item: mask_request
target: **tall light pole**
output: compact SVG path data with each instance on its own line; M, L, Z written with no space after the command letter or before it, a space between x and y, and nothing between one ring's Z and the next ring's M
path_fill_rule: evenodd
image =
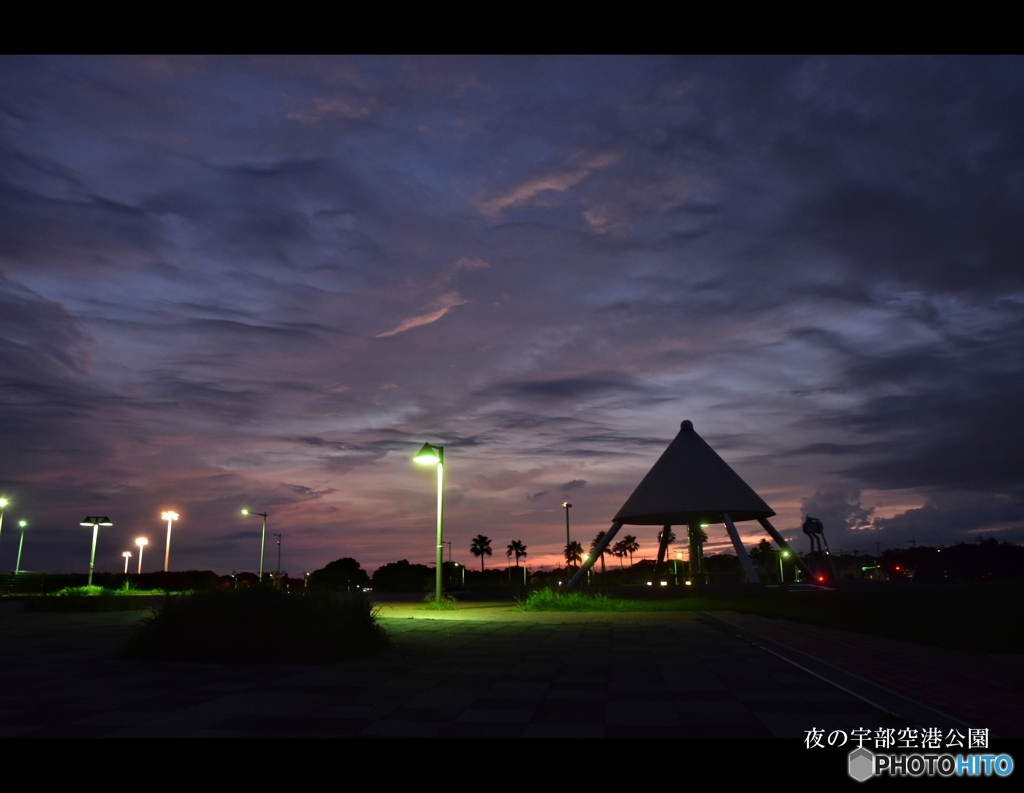
M169 550L170 546L172 525L173 521L178 519L179 515L175 512L171 511L166 511L162 513L161 518L167 521L167 533L165 555L164 573L169 572Z
M99 526L109 527L113 525L107 516L87 516L79 525L93 527L93 531L91 551L87 586L91 586L93 578L95 557Z
M136 539L135 544L139 547L138 568L138 574L142 575L141 574L142 565L144 548L148 543L148 538L141 537Z
M436 465L437 471L437 520L436 553L436 601L439 605L442 601L443 534L443 447L432 445L426 442L414 458L415 462L426 465Z
M23 520L19 520L19 527L21 531L21 535L19 543L15 573L17 575L20 571L20 564L22 553L25 531L27 527L27 521Z
M276 574L280 578L281 549L281 543L282 535L279 533L272 535L277 537L278 555Z
M128 567L129 561L132 555L131 551L124 551L122 554L125 560L124 573L127 577L128 573Z
M242 509L242 515L250 515L262 516L263 520L259 573L259 581L262 583L263 570L264 566L265 542L267 517L268 517L267 513L256 512L246 509Z

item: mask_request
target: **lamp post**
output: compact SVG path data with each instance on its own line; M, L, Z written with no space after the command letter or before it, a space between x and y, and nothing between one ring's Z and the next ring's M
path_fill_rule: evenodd
M436 583L436 601L439 605L442 601L443 532L443 447L432 445L426 442L414 458L415 462L426 465L437 465L437 505Z
M4 511L9 504L9 500L4 497L0 497L0 533L2 533L2 527L3 523Z
M131 551L124 551L122 554L125 560L124 573L127 577L128 573L128 567L129 561L132 555Z
M262 516L263 520L259 573L259 580L262 584L262 578L264 565L265 543L267 516L268 517L267 513L256 512L246 509L242 509L242 515L253 515Z
M778 558L780 579L779 583L784 583L783 558L788 558L789 552L785 550L780 550L778 553Z
M19 520L19 527L21 531L21 536L19 541L19 545L16 564L15 574L20 573L20 564L22 553L25 531L27 527L27 521L23 520Z
M277 537L278 556L276 572L277 577L280 577L281 555L281 543L282 535L279 533L272 535Z
M162 520L167 520L167 533L165 555L164 573L169 572L169 551L171 538L172 522L178 519L179 515L175 512L171 511L164 511L161 516Z
M87 516L79 525L93 527L93 531L91 551L87 586L91 586L93 578L95 557L99 526L109 527L113 525L107 516Z
M144 547L148 544L148 538L141 537L136 539L135 544L139 547L138 568L138 574L142 575L141 574Z

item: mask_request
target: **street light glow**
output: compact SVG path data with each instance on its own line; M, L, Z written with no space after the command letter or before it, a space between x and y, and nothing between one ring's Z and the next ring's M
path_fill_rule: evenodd
M20 574L20 564L22 555L25 533L28 524L26 520L19 520L19 528L21 529L21 533L18 550L16 563L15 574Z
M151 542L143 537L138 537L135 541L135 543L138 547L138 574L142 576L142 552L145 548Z
M440 452L443 447L436 447L426 442L421 449L413 459L414 462L426 465L434 465L441 464L442 461Z
M162 519L167 521L167 533L165 555L165 562L164 571L165 573L169 571L169 550L170 546L172 525L173 521L178 519L179 515L173 511L164 511L161 516Z

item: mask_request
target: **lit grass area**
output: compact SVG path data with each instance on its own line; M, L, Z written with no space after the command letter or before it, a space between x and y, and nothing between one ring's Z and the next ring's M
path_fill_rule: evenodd
M424 599L424 604L419 608L430 611L455 611L458 607L458 601L451 595L446 593L442 593L441 601L437 601L435 593L428 593Z
M844 590L812 592L788 592L776 590L756 590L748 594L707 594L697 591L673 598L634 599L575 592L565 593L539 589L518 605L523 611L614 611L627 612L731 610L973 652L1000 653L1024 653L1024 581L1005 582L952 584L896 583L871 590Z
M376 618L376 609L363 595L346 595L317 591L289 594L266 587L254 587L232 591L202 591L168 598L150 619L144 620L131 635L123 650L123 656L145 659L211 662L250 662L319 663L356 657L384 648L389 642L387 634Z
M613 600L605 595L574 591L570 592L560 592L547 588L531 592L526 599L517 601L520 611L534 612L553 611L563 612L630 611L652 610L643 607L643 601L622 599Z

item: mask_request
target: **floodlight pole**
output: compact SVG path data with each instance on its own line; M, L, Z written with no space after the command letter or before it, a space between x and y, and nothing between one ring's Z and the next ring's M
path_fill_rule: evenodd
M259 572L259 580L262 584L262 579L264 566L265 550L265 539L266 533L267 513L253 513L256 514L261 514L263 518L261 541L261 550Z
M282 535L279 533L277 533L272 535L277 537L278 555L276 574L280 576L281 550L281 541Z
M437 604L442 604L442 586L443 578L442 573L444 544L443 537L443 471L444 467L443 454L443 447L435 447L438 451L437 478L437 530L435 595Z
M168 521L165 554L165 562L164 571L165 573L169 571L169 551L171 538L172 522L179 518L178 514L172 511L166 511L160 516Z
M19 526L21 529L21 534L18 551L16 565L15 574L20 573L20 563L22 556L22 552L25 533L25 530L27 526L27 522L23 520L19 521Z
M91 587L93 579L96 547L97 543L99 525L104 525L106 528L113 525L106 516L100 517L87 516L79 525L86 526L93 526L93 531L88 580L87 585Z
M444 466L443 447L425 443L413 460L418 463L437 466L437 534L436 538L435 573L436 601L439 605L442 601L443 567L443 551L444 547L443 532L443 472Z
M259 581L262 583L263 570L264 566L266 527L268 514L266 513L254 512L247 509L242 509L242 515L255 515L262 516L263 520L262 528L260 561L259 572Z

